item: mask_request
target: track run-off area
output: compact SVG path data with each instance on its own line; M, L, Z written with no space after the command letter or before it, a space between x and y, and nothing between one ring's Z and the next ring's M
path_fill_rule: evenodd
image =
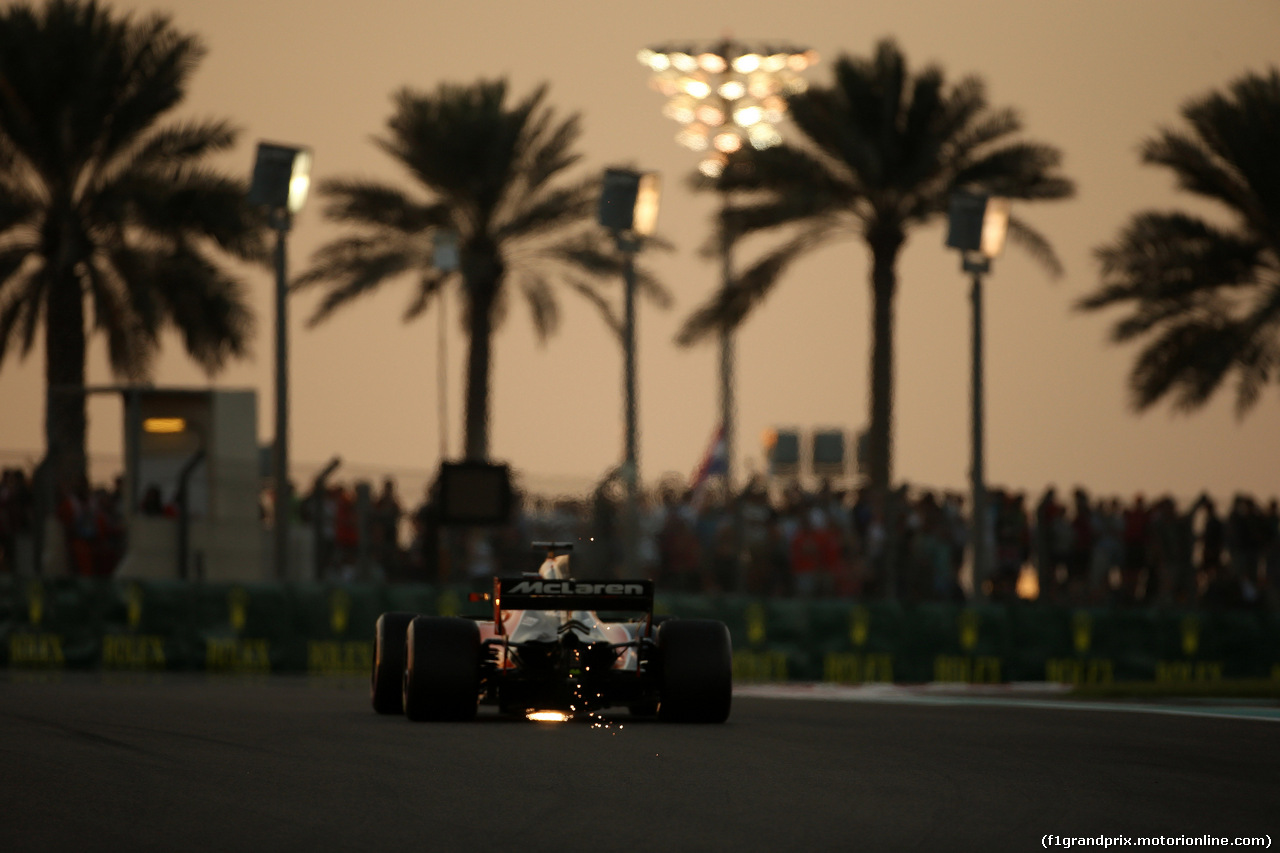
M1053 849L1072 839L1111 839L1111 846L1133 846L1137 839L1276 838L1280 829L1280 710L1273 704L1085 703L1046 691L951 691L922 688L834 688L810 685L742 686L725 725L673 725L612 714L598 720L545 724L502 718L486 709L471 723L417 724L372 713L365 679L41 672L0 672L0 851L457 850L565 851L1012 850Z

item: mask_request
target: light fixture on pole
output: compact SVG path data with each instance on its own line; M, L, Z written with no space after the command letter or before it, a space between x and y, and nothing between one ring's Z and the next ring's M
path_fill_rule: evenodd
M801 74L819 60L816 51L787 45L747 45L728 38L709 45L664 45L641 49L636 58L652 71L651 85L668 99L663 113L683 126L675 138L681 145L703 154L698 170L710 179L720 177L732 154L748 146L759 151L782 143L779 127L787 111L786 96L803 92L808 86ZM734 444L734 345L732 329L722 329L720 336L720 424L726 459L724 478L727 495L732 492ZM721 236L721 279L724 289L732 283L732 235L725 231ZM721 193L722 212L731 205L728 191Z
M286 239L293 218L303 207L309 190L312 155L309 148L261 142L258 146L248 201L252 204L267 210L276 233L275 266L276 277L275 290L275 429L273 473L274 485L274 555L276 576L282 580L288 578L290 509L292 501L289 466L287 291Z
M984 460L983 316L982 276L990 270L990 263L1002 250L1008 226L1009 200L978 193L957 190L950 198L949 223L946 245L962 251L962 269L972 275L972 338L971 505L972 579L974 596L983 597L983 585L991 573Z
M598 222L612 233L618 248L624 256L624 320L623 327L625 426L624 457L622 472L626 494L626 509L624 523L624 566L628 577L637 577L638 515L638 487L639 479L638 456L635 346L635 258L643 239L654 232L660 201L660 179L656 173L642 173L626 169L608 169L605 173L598 208Z

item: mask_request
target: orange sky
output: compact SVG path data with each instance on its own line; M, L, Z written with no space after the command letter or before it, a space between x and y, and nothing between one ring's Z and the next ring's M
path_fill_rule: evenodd
M1280 36L1280 7L1271 0L1074 0L1070 3L816 0L719 4L477 0L455 4L382 0L361 4L323 0L170 0L164 4L130 1L115 8L169 11L179 28L201 34L210 48L181 114L230 118L244 129L239 146L221 165L248 173L257 139L305 143L315 148L315 176L402 177L368 141L383 128L395 88L507 75L519 95L546 80L553 106L584 114L583 171L625 161L664 173L666 190L659 226L679 250L654 264L677 298L670 312L641 309L638 355L642 473L649 480L671 471L685 477L701 457L717 417L715 346L679 350L671 341L682 319L717 286L717 265L696 256L715 204L682 188L696 156L680 147L634 53L646 44L732 36L811 45L825 60L808 76L824 84L837 54L866 55L880 37L894 36L915 65L939 62L953 79L972 72L985 79L992 104L1020 109L1030 138L1058 145L1079 197L1020 211L1052 240L1068 270L1056 283L1015 248L997 261L987 287L988 480L1039 493L1048 482L1110 493L1280 493L1280 410L1274 390L1243 423L1235 419L1228 395L1193 416L1174 415L1165 407L1137 417L1127 407L1124 383L1133 352L1106 344L1109 316L1078 315L1070 306L1098 282L1092 251L1139 209L1193 204L1175 194L1169 174L1137 164L1137 145L1159 126L1175 124L1182 101L1273 63ZM341 454L347 475L384 471L421 474L438 464L435 314L407 326L399 321L411 288L395 282L315 330L302 326L315 299L309 293L292 300L292 457L301 467ZM866 251L854 241L829 247L794 269L738 336L739 471L761 465L760 434L769 425L864 427L869 343ZM606 471L622 454L621 352L590 308L566 293L561 334L540 348L518 303L495 343L492 452L543 483L580 487ZM915 233L899 264L895 474L912 482L963 489L967 479L969 390L967 282L939 227ZM7 465L34 455L42 443L43 363L40 346L26 363L9 358L0 370L0 457ZM249 282L260 322L254 357L215 378L218 386L258 388L261 438L272 437L271 276L254 271ZM313 205L299 216L289 247L294 271L336 231ZM460 446L462 340L454 314L449 324L450 432L454 453ZM103 401L91 407L91 452L119 454L119 404ZM204 385L207 380L172 340L154 375L158 384ZM94 343L90 382L108 382L101 341Z

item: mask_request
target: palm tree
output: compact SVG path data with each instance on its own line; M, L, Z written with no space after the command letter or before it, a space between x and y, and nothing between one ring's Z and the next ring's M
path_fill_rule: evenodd
M551 284L561 282L589 299L617 329L617 322L596 279L619 280L623 260L593 223L599 180L557 181L580 157L572 150L580 134L577 115L561 120L546 103L545 85L517 104L507 105L507 82L501 80L465 85L443 84L430 94L403 88L395 94L387 135L374 142L408 171L422 193L417 198L400 185L346 178L327 180L320 186L328 219L353 226L356 233L331 241L315 253L312 266L295 280L296 288L324 284L325 292L310 322L313 326L353 299L393 279L414 276L414 295L404 315L405 322L422 314L454 280L461 288L465 330L469 336L465 420L465 455L472 460L488 459L489 391L492 334L503 317L510 288L518 287L528 304L538 336L544 340L558 328L559 310ZM432 261L435 238L447 231L457 240L459 263L456 273L437 269ZM650 276L640 273L637 280L643 291L664 305L669 297Z
M931 66L913 74L895 42L884 39L869 60L842 56L835 64L833 85L813 88L788 98L790 114L801 135L797 143L744 153L731 161L714 186L722 192L741 192L744 198L725 208L720 225L736 240L757 232L781 230L785 237L688 319L678 338L689 344L717 330L735 327L768 293L795 259L831 242L852 237L865 242L871 254L872 336L869 444L870 484L879 494L891 487L891 434L893 382L893 308L897 287L896 262L912 229L945 217L954 188L978 188L1000 196L1030 200L1061 199L1073 194L1073 184L1056 171L1061 157L1055 147L1008 139L1022 128L1014 110L989 108L981 81L970 76L948 87L941 70ZM1023 245L1055 275L1061 268L1047 240L1016 216L1010 222L1010 239Z
M1214 92L1186 103L1180 111L1190 127L1184 131L1165 129L1142 146L1142 162L1171 168L1181 188L1212 202L1229 217L1215 222L1187 212L1144 211L1134 215L1114 242L1097 250L1102 272L1102 286L1078 304L1085 311L1121 305L1129 312L1112 327L1115 342L1143 340L1128 381L1135 409L1143 410L1168 397L1177 409L1189 411L1203 406L1229 375L1236 381L1236 413L1242 416L1256 403L1264 387L1280 375L1280 162L1280 72L1274 69L1265 75L1248 73L1231 83L1226 93Z
M13 347L28 355L43 325L46 361L46 442L55 473L63 483L84 477L86 420L83 390L87 341L86 318L106 337L111 368L131 380L145 377L157 351L160 330L170 325L180 331L187 351L211 373L246 350L253 322L241 285L219 265L218 249L253 258L262 252L261 229L244 202L246 186L200 165L204 156L231 147L236 133L222 121L158 123L181 101L204 48L196 38L176 31L165 16L116 17L93 0L52 0L39 11L23 3L0 10L0 361Z

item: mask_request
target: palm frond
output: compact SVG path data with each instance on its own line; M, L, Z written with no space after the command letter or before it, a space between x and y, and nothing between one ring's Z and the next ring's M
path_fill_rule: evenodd
M1219 201L1248 218L1257 221L1260 212L1253 192L1235 167L1214 154L1200 142L1171 131L1165 131L1160 136L1145 143L1142 148L1142 161L1149 164L1166 166L1175 173L1180 188Z
M1020 217L1011 215L1008 221L1008 230L1007 234L1009 241L1024 250L1038 263L1047 270L1051 277L1056 279L1063 275L1064 268L1048 240L1041 233Z
M437 202L422 204L411 198L403 189L379 182L355 179L336 178L323 181L318 190L324 200L323 215L330 220L351 224L388 228L407 234L417 234L434 227L447 227L452 224L448 205Z
M536 193L550 181L578 162L581 156L573 149L581 135L581 117L575 114L562 121L558 120L553 111L545 108L536 114L526 129L524 144L525 162L521 164L518 175L528 194Z
M138 309L139 301L131 298L128 286L116 277L110 265L91 264L86 266L86 278L92 298L95 328L106 335L108 359L114 373L136 382L146 379L151 364L158 350L157 323L149 322Z
M96 156L100 162L106 163L126 149L140 136L183 99L191 75L207 51L198 37L177 32L166 15L152 15L124 29L122 40L125 44L124 55L117 59L120 63L118 88L114 103L101 105L109 111L109 121L94 128L86 128L86 132L93 132L104 126L108 131L101 136ZM108 116L94 116L95 123Z
M268 253L262 214L247 205L245 180L227 176L201 165L151 169L141 163L136 167L118 174L102 185L86 204L90 218L107 232L122 235L132 226L144 229L149 239L162 241L172 245L200 237L211 239L225 252L247 260L264 260Z
M406 308L402 315L402 321L407 323L418 318L439 296L443 290L445 285L451 276L433 269L423 270L418 287L412 300Z
M375 244L356 254L339 257L336 252L331 259L321 258L308 270L293 281L291 287L299 289L324 282L328 285L320 302L307 322L309 326L314 327L330 317L334 311L358 297L372 292L386 280L400 276L422 265L413 263L414 257L399 247ZM320 250L322 255L332 247Z
M1104 288L1082 301L1079 307L1089 310L1131 299L1152 300L1179 299L1220 289L1247 286L1255 282L1259 267L1264 264L1264 246L1247 234L1228 231L1197 217L1179 212L1161 212L1147 211L1134 216L1114 243L1098 248L1095 253L1100 263Z
M1140 351L1130 375L1131 400L1138 411L1145 410L1166 396L1170 397L1175 408L1182 411L1191 411L1203 406L1221 384L1233 362L1239 343L1234 324L1224 321L1188 321L1166 326Z
M723 287L687 318L677 335L676 342L682 346L689 346L703 340L715 331L734 328L740 324L754 307L766 297L789 266L797 259L839 233L835 220L819 220L803 232L767 253L739 275L729 286Z
M207 371L212 373L222 368L230 358L246 356L255 325L244 284L230 276L192 245L180 245L172 249L147 253L137 250L138 262L154 270L153 293L159 314L178 331L188 354Z
M593 179L575 185L555 188L544 193L538 198L517 211L496 227L495 237L499 242L530 237L580 223L592 214L598 182Z
M1068 198L1074 194L1073 182L1055 173L1061 162L1061 153L1051 146L1024 142L1017 142L988 151L959 170L953 179L956 186L976 186L1002 197L1027 200L1052 200Z
M1237 418L1243 418L1258 402L1264 389L1280 375L1280 348L1273 337L1253 336L1237 357L1237 373L1235 411ZM1274 335L1276 330L1272 329L1270 334Z
M34 343L38 322L43 310L43 295L42 278L33 272L27 264L27 253L20 248L0 252L0 365L12 342L16 342L22 358L29 354Z
M209 155L228 150L234 146L239 131L229 122L221 120L177 122L155 130L134 145L115 167L128 170L145 169L165 169L182 166L199 160Z
M613 333L617 340L621 343L623 332L623 324L621 319L617 316L608 300L602 295L594 285L585 280L571 276L566 279L567 286L586 300L598 313L608 329Z
M521 277L521 291L529 307L533 320L534 328L540 343L544 343L558 328L560 317L559 310L550 285L546 279L532 272L525 272Z

